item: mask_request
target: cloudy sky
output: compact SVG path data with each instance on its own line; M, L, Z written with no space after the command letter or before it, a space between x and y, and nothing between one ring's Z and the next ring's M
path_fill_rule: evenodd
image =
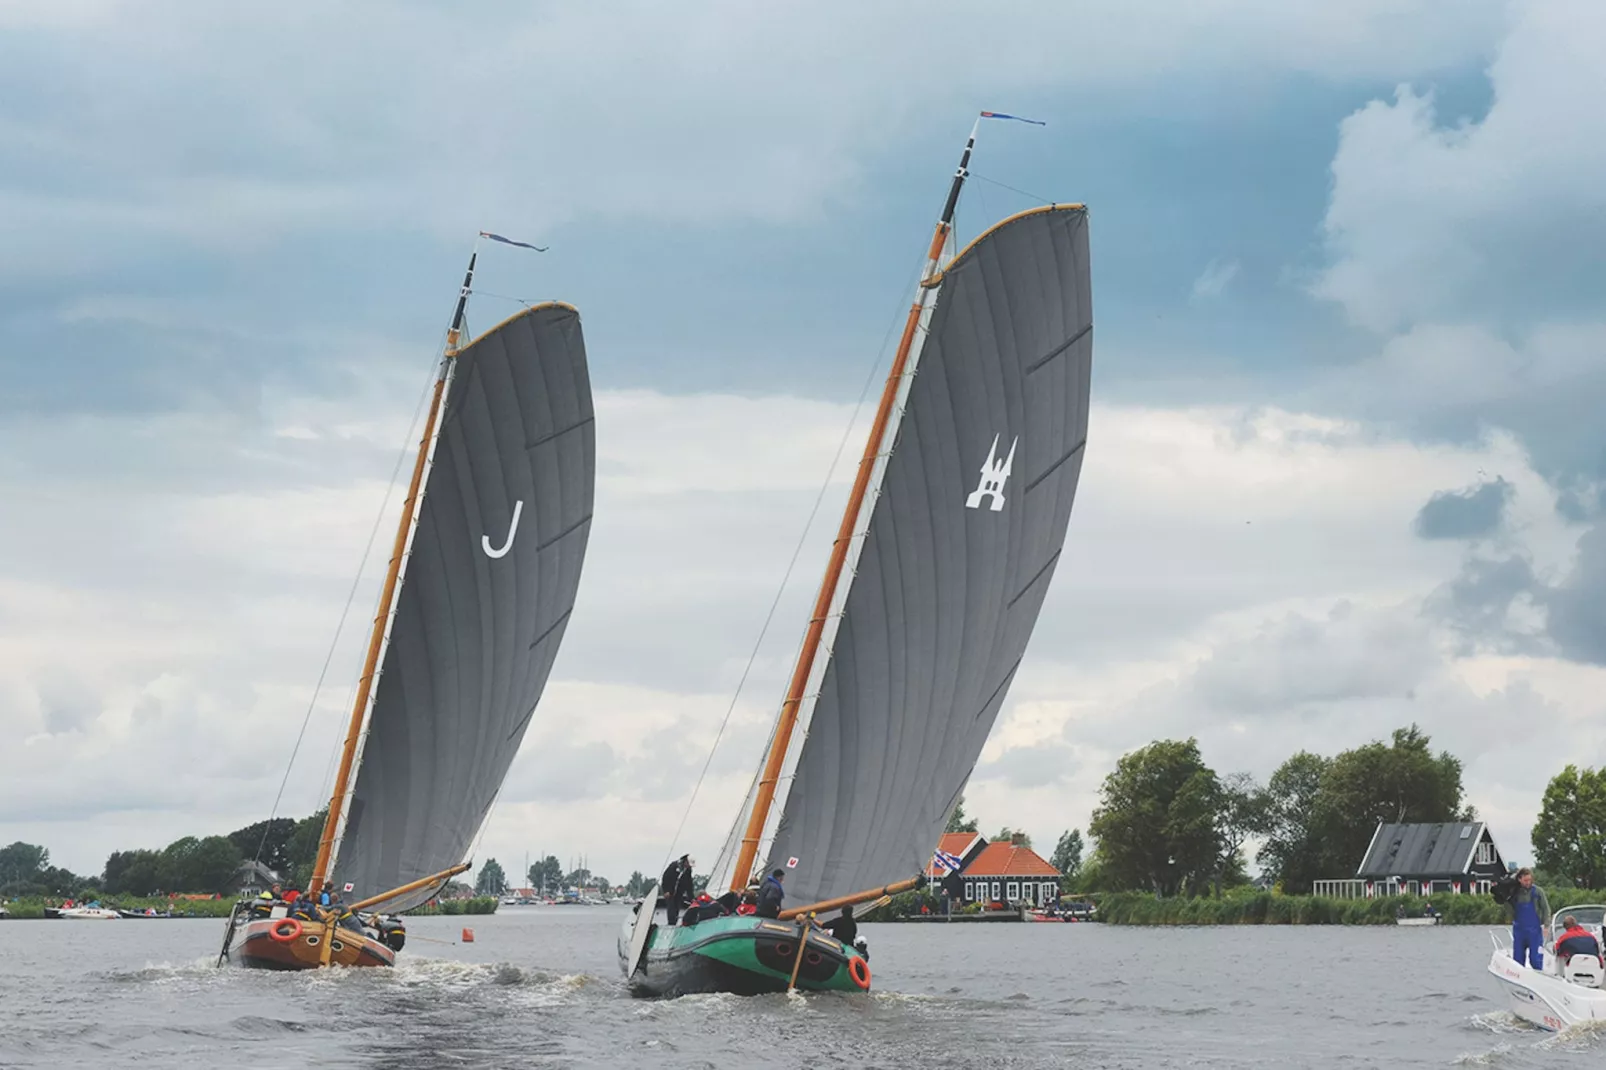
M1092 434L1066 552L1026 662L967 792L984 827L1023 826L1042 844L1085 821L1119 754L1158 737L1195 735L1216 769L1265 775L1297 748L1336 753L1414 720L1465 761L1467 796L1520 858L1546 781L1566 761L1606 763L1606 259L1606 9L1591 0L1358 0L1341 8L1258 0L1020 3L919 5L622 4L278 3L253 16L219 4L0 0L0 750L0 839L42 842L67 867L96 872L109 851L238 827L269 812L368 540L413 416L477 228L550 244L552 252L486 251L471 322L487 327L526 299L561 297L582 309L597 396L600 479L587 573L554 677L479 849L519 869L525 853L578 857L616 880L661 862L860 395L902 310L964 136L982 107L1039 117L1049 125L985 127L958 224L962 240L1002 215L1049 199L1090 205L1096 329ZM682 847L711 859L752 772L825 552L817 523L687 822ZM297 817L317 807L355 675L380 563L370 559L279 809ZM837 472L823 508L839 508L848 473Z

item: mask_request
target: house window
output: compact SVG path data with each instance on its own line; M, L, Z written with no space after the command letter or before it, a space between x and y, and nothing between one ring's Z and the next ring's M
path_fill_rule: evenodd
M1490 842L1482 842L1477 847L1474 861L1478 864L1494 864L1495 858L1494 845Z
M1001 891L1000 882L996 881L991 881L991 898L994 900L999 900Z
M1047 905L1053 902L1055 897L1056 887L1052 882L1045 882L1042 887L1042 891L1043 897L1042 901L1043 905Z
M1012 881L1008 883L1006 891L1008 900L1012 902L1018 901L1019 897L1019 887L1018 882Z
M976 882L972 881L966 881L964 888L964 896L967 901L974 901L976 897Z

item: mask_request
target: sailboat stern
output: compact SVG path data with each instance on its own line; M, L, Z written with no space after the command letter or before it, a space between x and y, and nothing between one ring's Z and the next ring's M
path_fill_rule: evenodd
M675 996L706 992L723 992L745 995L786 992L796 969L796 988L806 991L864 992L870 988L870 971L864 955L816 928L804 935L805 923L744 916L732 916L702 921L693 926L658 927L653 934L642 964L627 981L634 996Z
M354 967L394 966L395 953L383 943L351 929L293 918L256 919L247 924L238 950L239 963L249 968L280 970L318 969L324 964L324 941L331 940L328 964Z

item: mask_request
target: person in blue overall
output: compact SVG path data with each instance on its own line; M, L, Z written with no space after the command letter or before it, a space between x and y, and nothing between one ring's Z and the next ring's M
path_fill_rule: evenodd
M1525 962L1535 970L1542 969L1546 925L1550 916L1549 904L1543 888L1535 885L1531 869L1524 867L1517 872L1518 886L1510 903L1513 914L1513 957L1520 965Z

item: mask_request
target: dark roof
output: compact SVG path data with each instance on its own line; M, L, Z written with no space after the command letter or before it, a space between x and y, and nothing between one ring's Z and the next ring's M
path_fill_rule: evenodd
M1464 874L1468 872L1477 846L1484 837L1484 822L1443 822L1442 823L1398 824L1380 823L1356 876L1360 878L1384 879L1397 876L1406 877Z

